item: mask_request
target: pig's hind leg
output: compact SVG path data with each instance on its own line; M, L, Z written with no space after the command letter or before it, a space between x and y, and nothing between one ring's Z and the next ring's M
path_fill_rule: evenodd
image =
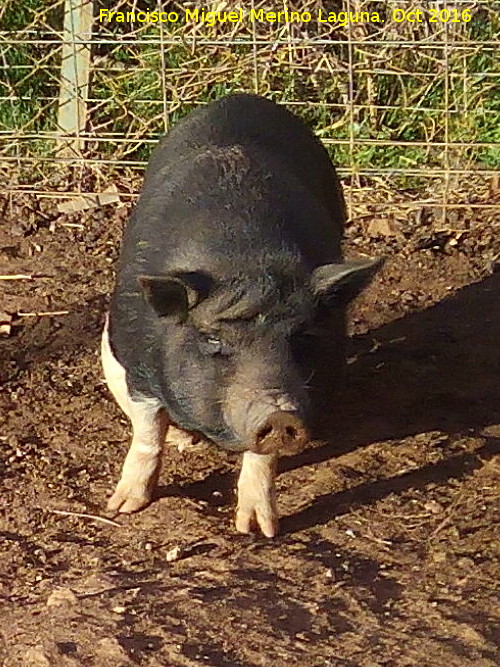
M102 335L101 352L104 374L109 388L119 405L131 421L133 431L132 442L124 463L120 480L113 495L108 502L108 510L128 513L143 509L150 501L159 476L162 450L168 425L168 417L160 402L155 399L146 398L134 399L130 396L127 386L125 370L114 356L109 344L107 321Z
M239 532L248 533L259 527L266 537L274 537L278 529L278 519L275 482L277 459L274 454L264 455L246 451L243 455L242 467L238 481L238 503L236 515L236 528Z

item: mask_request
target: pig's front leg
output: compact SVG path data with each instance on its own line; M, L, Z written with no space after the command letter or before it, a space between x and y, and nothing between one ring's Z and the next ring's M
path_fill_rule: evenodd
M248 533L259 526L265 537L274 537L278 529L278 519L275 482L277 458L274 454L264 455L246 451L243 456L242 466L238 482L238 502L236 516L236 528L239 532Z
M124 463L120 480L113 495L108 502L108 510L130 513L141 509L151 502L152 495L157 483L161 465L161 455L168 425L168 418L165 411L157 401L149 399L145 399L141 401L130 401L128 407L133 430L132 442Z
M165 411L158 400L149 398L133 399L130 395L127 384L125 370L115 357L110 347L107 317L101 343L101 355L104 373L108 386L119 405L132 422L133 435L131 445L123 466L121 478L108 504L108 510L127 513L139 510L149 504L158 479L161 462L161 455L169 420Z

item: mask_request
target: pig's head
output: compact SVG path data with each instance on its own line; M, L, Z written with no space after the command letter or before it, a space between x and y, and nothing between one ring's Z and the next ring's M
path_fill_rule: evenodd
M167 406L174 406L173 412L184 426L201 432L229 449L254 451L258 454L299 452L308 440L309 387L316 370L311 353L319 339L328 339L329 332L325 324L335 310L342 319L344 307L371 279L381 262L368 260L323 265L307 273L297 261L280 259L249 271L232 271L232 278L218 279L207 272L179 271L165 275L141 275L138 279L152 313L154 335L161 365L162 388Z

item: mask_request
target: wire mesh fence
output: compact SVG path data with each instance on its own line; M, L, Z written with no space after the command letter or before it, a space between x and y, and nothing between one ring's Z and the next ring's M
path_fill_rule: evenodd
M84 192L100 192L113 182L123 197L135 195L138 175L160 135L190 110L233 91L255 91L285 105L309 123L325 144L339 167L353 213L389 204L403 216L408 208L434 207L444 219L452 209L490 209L496 222L500 213L498 190L500 158L500 2L489 0L408 1L404 0L348 0L332 2L281 0L271 2L175 2L108 0L4 0L0 13L0 179L12 198L22 193L62 197Z

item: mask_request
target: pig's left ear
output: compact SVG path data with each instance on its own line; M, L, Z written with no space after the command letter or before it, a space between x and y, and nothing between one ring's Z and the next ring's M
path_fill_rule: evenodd
M336 307L345 305L355 297L368 285L377 271L384 262L384 258L366 260L362 259L336 264L328 264L317 267L311 277L311 289L320 302L329 307Z
M139 275L137 279L148 302L159 317L173 316L180 322L185 320L189 310L195 306L206 297L211 287L211 279L204 274L186 272L159 276Z

